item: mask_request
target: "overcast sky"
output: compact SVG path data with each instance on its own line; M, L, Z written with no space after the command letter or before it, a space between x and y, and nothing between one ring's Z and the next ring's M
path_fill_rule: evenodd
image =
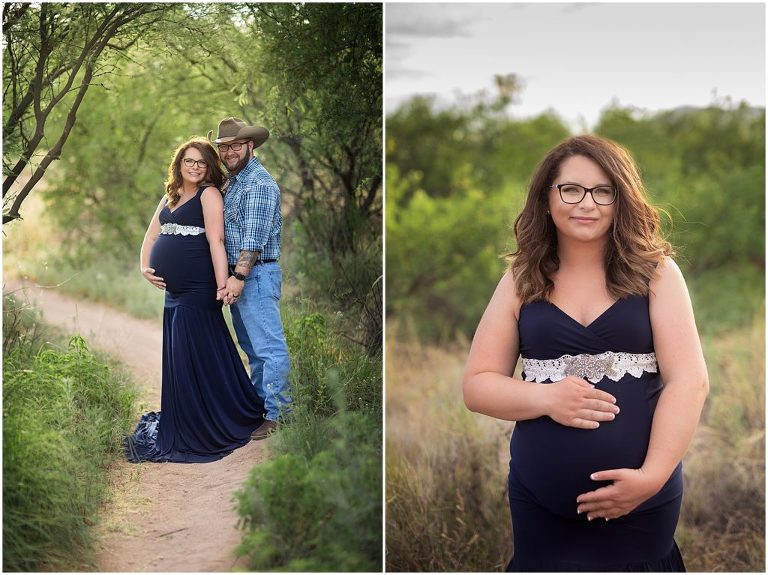
M387 114L413 94L435 94L442 103L454 103L457 93L469 95L483 89L494 90L493 75L514 73L522 79L524 85L519 104L510 107L511 114L526 118L552 108L575 129L594 127L603 108L612 102L649 110L667 109L682 106L707 106L716 98L730 97L735 103L744 100L755 106L765 106L765 4L654 3L542 4L387 3L385 7L386 39L385 66L385 104Z

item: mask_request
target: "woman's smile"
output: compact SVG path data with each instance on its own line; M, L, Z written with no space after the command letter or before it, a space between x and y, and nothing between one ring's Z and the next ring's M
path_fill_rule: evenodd
M570 219L578 223L585 224L592 224L596 223L599 219L599 218L580 216L571 216Z

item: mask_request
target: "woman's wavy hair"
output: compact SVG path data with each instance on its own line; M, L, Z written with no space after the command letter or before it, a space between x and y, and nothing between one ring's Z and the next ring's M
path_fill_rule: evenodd
M566 139L549 152L536 169L531 181L525 206L515 221L514 230L518 248L507 256L515 281L516 290L523 303L550 298L554 285L552 277L559 267L556 227L547 212L549 191L559 173L560 166L567 158L578 155L587 157L596 162L610 178L617 191L614 220L605 255L607 289L612 296L619 299L635 295L647 295L650 281L655 273L656 267L664 257L674 253L672 246L661 236L658 210L648 203L640 174L629 152L615 142L592 135L583 135Z
M173 159L168 169L168 175L165 184L165 190L168 206L174 206L179 200L183 182L181 174L181 163L187 150L192 147L199 151L207 165L206 173L202 184L216 187L221 191L226 180L225 174L221 166L219 156L211 144L205 138L195 137L181 144L174 153Z

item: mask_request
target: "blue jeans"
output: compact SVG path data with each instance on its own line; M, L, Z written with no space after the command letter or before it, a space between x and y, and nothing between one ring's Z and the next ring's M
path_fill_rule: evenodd
M289 412L290 402L288 375L290 367L289 357L280 314L280 302L282 275L279 263L273 262L254 266L246 279L243 290L238 302L230 307L235 331L238 343L248 357L251 381L257 394L265 401L266 419L274 421Z

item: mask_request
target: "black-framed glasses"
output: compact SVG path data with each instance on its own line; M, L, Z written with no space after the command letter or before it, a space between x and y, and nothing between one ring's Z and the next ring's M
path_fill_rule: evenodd
M246 142L236 142L238 143L226 144L218 144L218 150L222 153L226 153L230 149L236 152L241 151L242 147L248 143Z
M185 166L190 168L196 165L198 167L202 169L207 168L207 162L200 160L195 160L191 158L183 158L183 162Z
M615 202L617 194L615 188L610 186L599 186L592 188L586 188L581 185L566 183L564 184L556 184L550 187L558 189L562 201L567 204L579 204L585 197L587 192L589 192L595 204L602 205L609 205Z

